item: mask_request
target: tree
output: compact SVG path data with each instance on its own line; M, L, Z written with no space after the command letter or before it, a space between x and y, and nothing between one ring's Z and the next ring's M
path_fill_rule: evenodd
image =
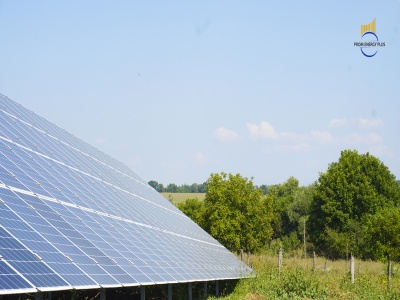
M170 183L166 188L166 192L175 193L179 192L178 191L178 186L176 184L172 183Z
M274 210L273 226L274 232L273 237L282 239L286 235L290 234L292 232L297 229L297 224L293 224L289 219L288 210L292 204L294 200L294 196L299 184L298 180L293 177L289 177L287 181L282 184L273 185L269 187L268 194L273 200L273 212Z
M297 236L300 237L303 242L303 252L305 257L307 253L307 242L306 223L309 217L312 200L312 198L314 187L315 186L311 185L306 187L300 187L295 191L294 196L293 202L289 206L287 212L289 219L292 224L297 225Z
M163 193L165 189L163 185L163 184L159 183L156 189L157 191L161 193L162 191Z
M387 208L374 215L369 216L366 222L367 226L368 242L370 246L370 257L377 260L385 260L389 259L391 260L400 261L400 208Z
M306 235L305 228L305 223L308 217L311 203L313 186L305 187L299 187L299 183L297 179L291 176L287 181L281 184L270 186L267 193L273 198L274 208L274 214L273 225L274 233L273 237L282 241L284 250L289 251L298 248L303 240L303 248L305 251L305 239Z
M197 183L193 183L190 187L190 193L198 193L198 185Z
M149 185L159 192L163 192L164 191L164 187L163 184L157 182L157 181L152 180L148 182Z
M204 220L205 206L203 201L201 201L197 198L188 198L183 202L177 203L177 207L191 219L204 229Z
M260 186L259 185L259 189L263 190L264 195L266 195L268 192L268 186L265 184L264 184Z
M335 258L343 257L347 248L363 257L368 256L365 246L365 223L368 216L373 215L383 209L397 206L400 202L400 189L394 177L383 163L377 158L368 153L359 155L357 151L346 150L342 152L338 161L330 164L326 173L321 173L315 187L308 225L309 234L311 239L319 251Z
M148 182L149 185L155 189L157 189L158 183L157 181L152 180Z
M206 184L207 190L204 202L205 208L205 229L215 238L231 251L239 251L240 249L253 252L258 250L269 241L272 235L272 229L271 225L272 215L272 203L270 197L263 196L263 191L255 188L252 181L242 177L240 174L233 175L231 174L221 173L211 175Z

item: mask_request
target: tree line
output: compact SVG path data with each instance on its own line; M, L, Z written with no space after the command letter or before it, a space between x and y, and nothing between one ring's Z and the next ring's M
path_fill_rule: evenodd
M186 184L178 185L171 183L166 186L154 180L152 180L147 183L156 190L161 193L163 192L174 193L206 193L206 182L200 184L196 183L194 183L190 185ZM264 194L267 194L268 188L269 187L265 184L258 186L254 186L258 189L262 190Z
M206 191L206 182L200 184L196 183L194 183L190 185L186 184L180 185L179 186L173 183L171 183L166 186L154 180L152 180L147 183L151 186L156 190L161 193L161 192L178 193L205 193Z
M386 260L400 260L400 184L386 166L377 158L368 153L360 154L355 150L344 150L337 161L329 164L326 172L319 174L319 178L310 186L299 186L299 181L292 176L281 184L271 185L265 190L253 184L253 178L248 179L238 174L217 173L211 175L205 183L206 196L203 202L193 197L176 205L182 211L231 251L237 251L241 249L255 253L271 247L283 247L284 251L299 250L310 253L314 251L321 255L334 259L345 258L351 252L361 259Z

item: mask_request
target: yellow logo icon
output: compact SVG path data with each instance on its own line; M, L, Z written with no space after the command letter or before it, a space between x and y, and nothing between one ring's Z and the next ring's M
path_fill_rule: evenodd
M364 33L368 32L372 32L376 34L376 18L374 18L374 19L370 24L362 25L361 26L361 35L362 37Z
M359 47L361 51L362 54L366 57L371 57L375 56L378 51L379 48L385 46L385 42L379 41L379 39L376 32L376 18L374 18L372 22L368 24L364 25L361 25L360 31L361 37L361 41L357 42L354 42L354 46Z

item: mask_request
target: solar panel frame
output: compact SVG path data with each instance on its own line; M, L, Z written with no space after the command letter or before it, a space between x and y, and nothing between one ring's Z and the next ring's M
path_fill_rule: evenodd
M253 271L245 265L125 165L23 107L0 93L0 229L4 236L0 238L0 271L4 269L4 286L0 285L0 294L16 293L20 291L100 288L232 279L251 276ZM4 248L11 245L15 243L14 249ZM16 285L7 283L14 278ZM48 279L50 273L53 277Z

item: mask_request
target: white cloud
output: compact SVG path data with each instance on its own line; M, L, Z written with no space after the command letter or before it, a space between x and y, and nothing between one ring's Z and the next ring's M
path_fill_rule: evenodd
M382 143L383 140L381 136L375 133L361 134L357 133L353 133L347 137L347 140L352 143L359 144L377 144Z
M373 128L382 127L384 126L384 122L380 119L369 119L361 118L358 120L358 124L359 128L365 129L369 129Z
M330 128L334 128L345 127L350 125L351 121L348 120L343 118L333 118L329 123L328 127Z
M246 126L249 132L250 136L251 139L255 140L260 139L273 140L278 138L280 134L278 134L270 123L265 121L262 121L259 125L252 123L247 123Z
M223 142L233 142L238 140L238 134L234 131L223 127L219 127L214 131L214 135L217 140Z
M202 166L206 164L207 160L205 155L201 152L196 152L194 159L195 160L195 164L198 166Z
M369 119L365 118L353 119L337 118L333 118L329 123L329 128L339 128L343 127L356 126L362 129L368 129L381 127L385 126L383 120L379 119Z
M334 139L331 133L327 131L322 131L313 130L310 134L312 138L313 138L318 141L318 142L324 144L331 143L335 140Z
M262 121L259 125L252 123L247 123L246 125L249 133L250 139L255 140L267 140L275 143L265 149L268 152L288 153L309 151L312 147L312 144L309 143L315 140L321 143L329 143L334 140L332 136L329 132L317 131L313 131L309 133L281 132L276 131L270 123L266 121Z
M383 156L383 155L387 156L394 157L395 154L394 154L393 150L389 148L389 147L382 144L378 144L380 145L374 145L370 146L368 152L369 152L373 155L378 156Z

